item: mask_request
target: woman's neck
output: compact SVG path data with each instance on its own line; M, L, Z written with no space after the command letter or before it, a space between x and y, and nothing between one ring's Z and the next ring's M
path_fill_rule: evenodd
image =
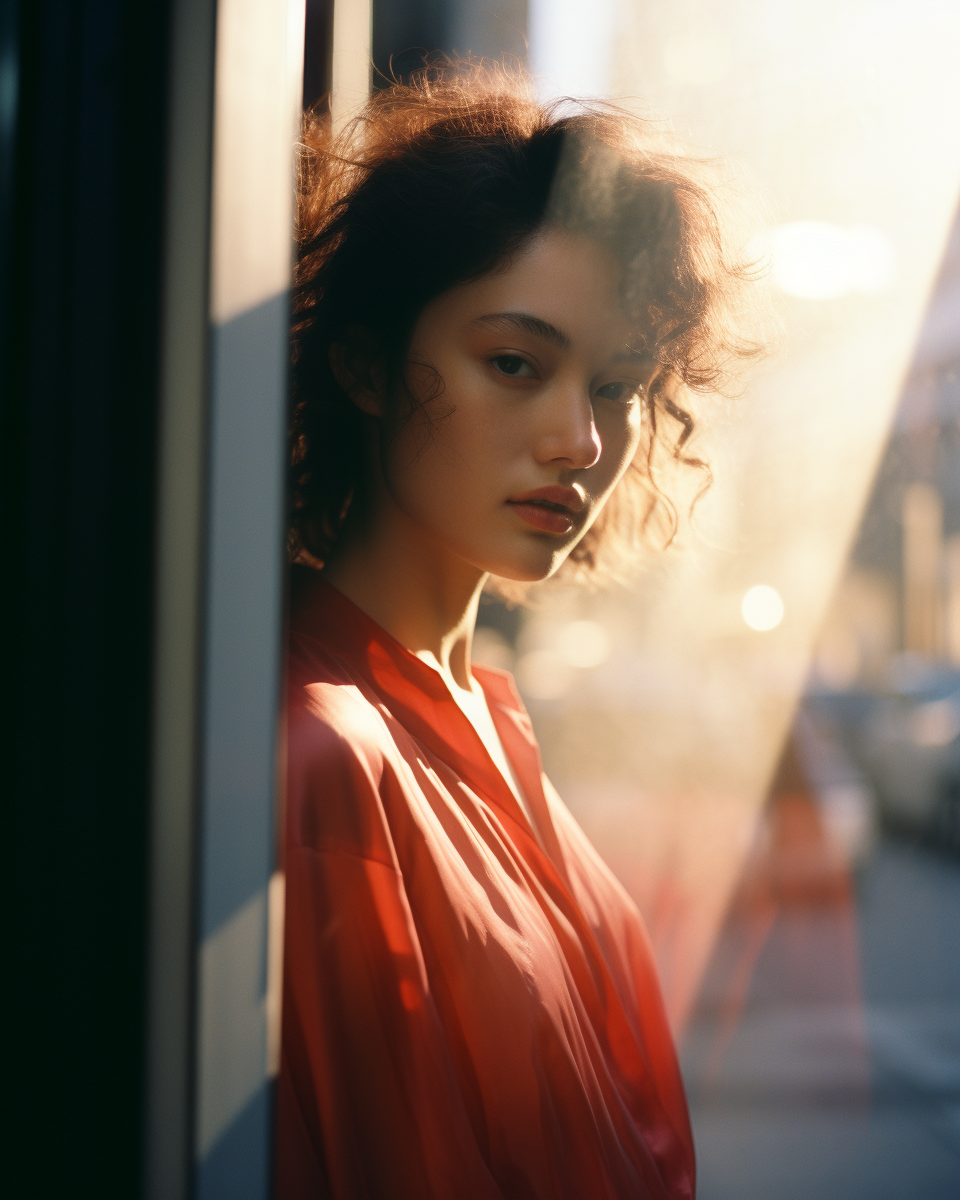
M390 501L377 505L376 518L344 532L342 543L322 571L325 578L405 647L437 669L454 685L468 691L474 690L470 668L470 651L480 593L488 575L438 547Z

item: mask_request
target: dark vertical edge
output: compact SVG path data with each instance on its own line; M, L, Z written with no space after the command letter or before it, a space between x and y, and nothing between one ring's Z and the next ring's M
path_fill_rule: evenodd
M305 9L304 61L303 70L302 106L305 110L317 106L318 111L328 111L332 64L332 23L334 0L306 0Z
M20 70L19 37L20 26L19 5L16 0L0 0L0 372L7 359L7 342L11 297L9 284L13 235L12 218L14 190L14 167L19 104Z
M4 1079L11 1101L2 1181L10 1196L136 1196L142 1174L143 1033L152 618L160 239L168 6L129 6L118 0L10 2L2 9L3 199L0 236L3 248L2 467L4 680L3 835L9 1040Z

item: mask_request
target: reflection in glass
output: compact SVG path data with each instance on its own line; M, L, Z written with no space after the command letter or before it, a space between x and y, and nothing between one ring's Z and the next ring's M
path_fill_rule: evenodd
M705 147L740 158L770 198L769 220L751 242L779 297L785 328L777 355L743 396L729 402L703 397L697 451L710 461L715 481L669 551L651 555L629 586L594 597L546 591L508 640L551 776L596 845L642 907L654 944L674 1025L681 1034L698 1146L701 1197L934 1197L960 1194L960 607L960 241L953 227L960 184L960 111L955 65L959 15L947 6L849 2L625 5L578 42L578 19L565 4L531 3L531 58L546 95L574 92L584 78ZM578 655L572 630L602 628L603 656Z

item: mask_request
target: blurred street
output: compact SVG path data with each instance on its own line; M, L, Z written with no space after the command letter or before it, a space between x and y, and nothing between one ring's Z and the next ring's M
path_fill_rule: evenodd
M951 1200L960 1196L960 861L917 844L883 840L857 871L846 898L834 873L833 888L784 889L758 925L756 877L737 899L715 953L682 1049L698 1151L700 1200Z

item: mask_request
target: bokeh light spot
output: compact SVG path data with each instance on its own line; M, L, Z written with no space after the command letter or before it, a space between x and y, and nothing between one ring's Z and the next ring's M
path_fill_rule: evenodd
M744 621L751 629L761 632L771 630L781 623L784 613L784 604L779 594L773 587L766 585L758 585L751 588L745 593L741 605L741 611Z
M751 252L757 259L769 261L773 284L786 294L806 299L820 300L837 298L853 293L872 295L885 291L896 277L896 257L889 239L883 231L871 225L857 224L846 227L818 220L805 220L779 226L766 236L758 238L751 244Z

